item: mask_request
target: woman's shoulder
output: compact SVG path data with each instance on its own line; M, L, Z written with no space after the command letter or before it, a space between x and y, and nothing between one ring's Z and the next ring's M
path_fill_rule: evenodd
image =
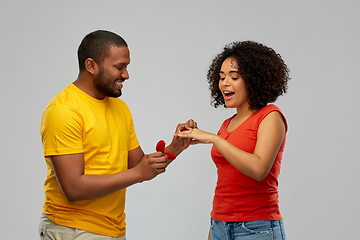
M277 106L273 104L269 104L264 107L260 109L259 108L259 112L268 112L277 111L281 112L281 109Z
M257 118L259 122L259 123L272 112L276 111L277 113L278 111L283 119L286 129L288 128L287 122L285 116L279 107L273 104L270 104L262 108L257 111Z

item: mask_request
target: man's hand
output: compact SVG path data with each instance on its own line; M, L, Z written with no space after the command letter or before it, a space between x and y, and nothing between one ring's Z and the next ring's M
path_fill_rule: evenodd
M142 158L140 162L134 169L138 172L140 181L145 181L153 179L155 177L160 174L164 172L167 165L167 156L160 152L150 154L146 155L145 154Z
M173 138L173 142L175 142L176 146L177 146L181 145L180 149L182 151L189 147L191 143L192 139L193 138L180 138L180 137L176 135L179 134L184 131L188 131L197 128L197 124L193 119L189 119L185 124L178 124Z
M179 123L178 128L177 130L182 131L184 131L192 129L197 128L197 123L192 119L188 120L185 124L180 124Z
M184 131L188 131L197 128L197 124L192 118L185 123L178 124L176 128L175 133L173 136L172 143L167 147L165 149L166 152L171 152L175 154L176 156L189 147L192 141L192 139L190 138L182 138L177 135Z

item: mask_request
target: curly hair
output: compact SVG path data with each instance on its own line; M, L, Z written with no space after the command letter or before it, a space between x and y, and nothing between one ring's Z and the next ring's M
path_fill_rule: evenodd
M230 57L237 60L239 74L242 78L245 84L249 100L249 110L257 110L265 106L269 103L275 102L278 96L283 95L287 90L287 84L290 79L289 74L289 70L279 54L278 54L271 48L263 45L263 44L251 41L243 41L241 42L234 42L225 46L223 52L219 54L213 59L212 63L209 67L207 77L212 100L210 104L216 108L220 105L226 106L222 93L219 88L220 72L222 64L226 59Z

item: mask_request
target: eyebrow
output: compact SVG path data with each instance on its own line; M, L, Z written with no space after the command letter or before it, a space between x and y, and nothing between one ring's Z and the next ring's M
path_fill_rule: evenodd
M120 67L124 66L127 66L131 63L127 63L119 62L112 65L119 67L122 66Z
M239 74L239 72L237 71L231 71L228 73L234 73ZM221 73L226 74L222 71L218 72Z

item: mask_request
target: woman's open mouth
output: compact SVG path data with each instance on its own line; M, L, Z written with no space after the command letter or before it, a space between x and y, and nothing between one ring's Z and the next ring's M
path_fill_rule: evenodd
M233 97L235 93L230 91L223 91L224 100L228 100L232 98Z

